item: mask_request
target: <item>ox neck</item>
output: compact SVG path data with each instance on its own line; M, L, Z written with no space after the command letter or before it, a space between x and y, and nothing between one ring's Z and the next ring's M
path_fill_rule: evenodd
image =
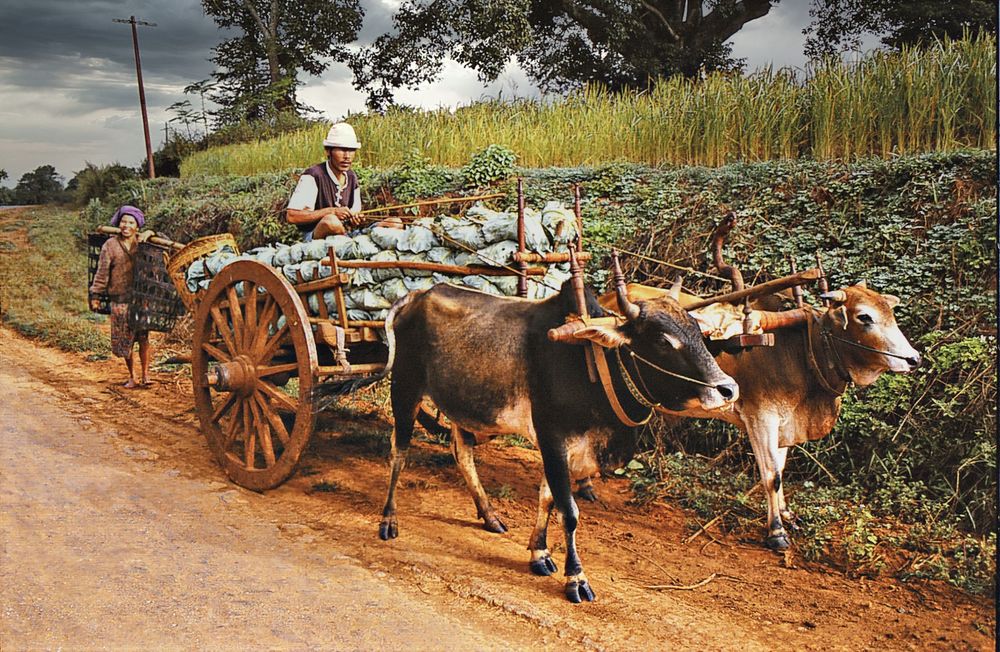
M853 381L848 370L844 366L841 355L830 338L830 334L820 322L822 318L815 315L806 320L807 328L805 341L807 359L814 376L818 383L825 391L838 397L842 396ZM823 352L822 365L816 354L817 350L817 340ZM833 371L835 377L832 381L828 378L828 371Z

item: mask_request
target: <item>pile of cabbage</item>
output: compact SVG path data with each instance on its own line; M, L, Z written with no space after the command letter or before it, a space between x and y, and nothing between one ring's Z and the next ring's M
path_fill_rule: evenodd
M478 204L469 208L461 219L447 215L417 219L403 229L368 227L351 236L343 235L289 245L276 242L238 255L228 246L192 263L186 273L187 288L194 293L207 288L212 278L235 260L252 259L278 269L291 284L298 284L300 275L305 282L332 275L331 267L319 264L332 246L339 260L404 261L422 261L459 266L480 265L517 267L512 257L517 249L517 212L497 212ZM499 296L515 296L517 288L516 276L446 275L430 271L389 267L384 269L343 268L350 278L350 284L344 287L345 306L350 320L383 320L394 302L409 292L427 289L440 282L461 285ZM565 250L576 235L576 222L572 211L557 202L550 202L540 211L525 209L525 230L526 250L540 254ZM569 276L568 263L549 265L545 277L528 277L528 298L539 299L555 294ZM319 301L323 300L331 317L337 313L334 290L326 290L320 298L319 293L308 294L307 309L315 316L319 315Z

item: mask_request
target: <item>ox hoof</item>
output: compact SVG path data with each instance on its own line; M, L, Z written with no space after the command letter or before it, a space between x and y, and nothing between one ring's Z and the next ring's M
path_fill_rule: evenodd
M781 533L779 534L773 534L767 537L764 544L772 551L784 551L790 547L790 542L786 533Z
M557 571L557 567L551 556L545 555L547 556L531 561L529 565L531 571L534 575L541 576L549 576L555 574Z
M591 602L595 600L595 595L586 580L574 581L567 582L565 586L565 594L568 600L574 603L580 603L584 601Z
M386 540L393 539L398 537L398 526L396 521L393 519L391 520L385 520L380 523L379 530L379 536L381 540Z
M594 491L592 486L585 486L579 488L576 493L576 496L581 499L589 502L594 503L598 502L598 497Z
M493 533L502 534L507 532L507 528L501 520L495 516L489 515L491 516L484 516L483 519L484 523L483 528L488 531Z

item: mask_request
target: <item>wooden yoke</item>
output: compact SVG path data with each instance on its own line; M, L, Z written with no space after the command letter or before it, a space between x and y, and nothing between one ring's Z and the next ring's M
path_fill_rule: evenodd
M581 324L586 325L590 319L586 304L586 299L583 276L583 269L576 256L576 246L568 246L570 257L570 266L571 280ZM595 365L593 348L589 346L585 348L588 377L591 383L596 383L598 379L597 372ZM578 241L581 236L577 234Z

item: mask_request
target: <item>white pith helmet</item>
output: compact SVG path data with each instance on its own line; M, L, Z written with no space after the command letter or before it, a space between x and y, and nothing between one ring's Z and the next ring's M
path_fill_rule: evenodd
M352 126L344 121L333 125L330 129L323 143L324 147L335 147L347 149L356 149L360 148L361 144L357 139L355 132Z

